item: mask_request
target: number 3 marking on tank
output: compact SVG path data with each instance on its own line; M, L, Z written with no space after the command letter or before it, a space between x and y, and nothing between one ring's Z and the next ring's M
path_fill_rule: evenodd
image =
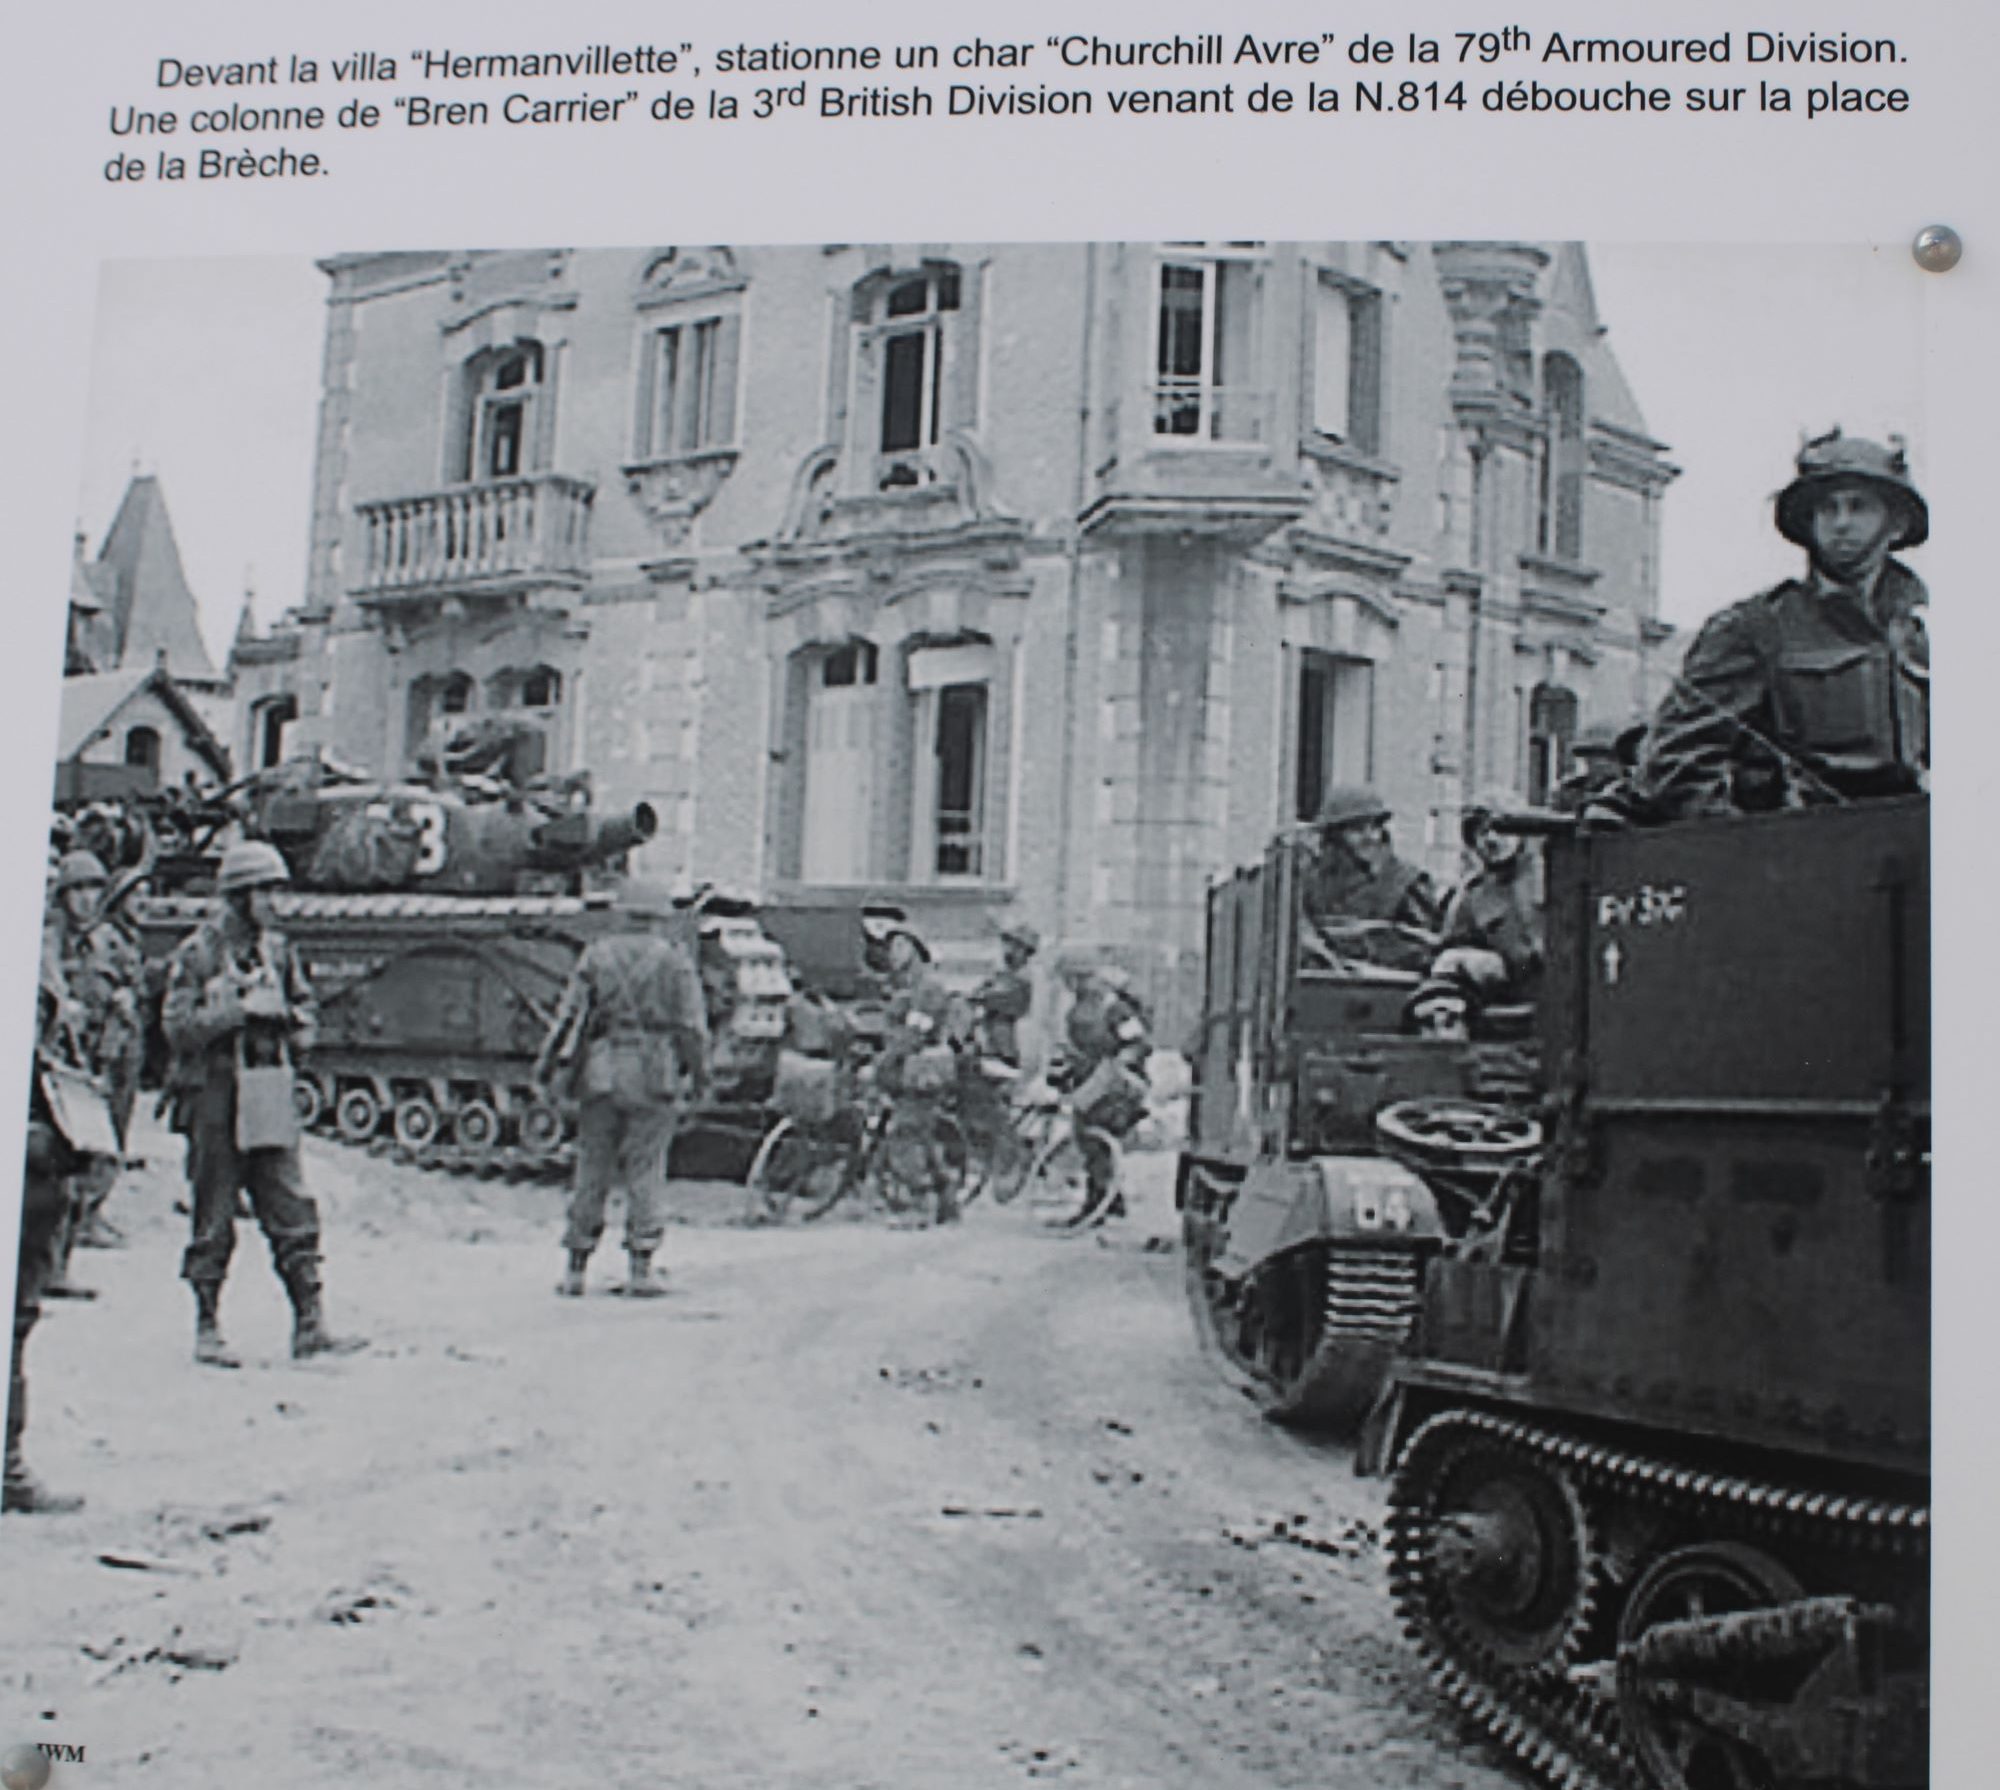
M418 854L413 868L416 875L432 875L443 869L447 859L447 837L446 818L443 808L435 802L421 801L411 803L408 811L418 830Z

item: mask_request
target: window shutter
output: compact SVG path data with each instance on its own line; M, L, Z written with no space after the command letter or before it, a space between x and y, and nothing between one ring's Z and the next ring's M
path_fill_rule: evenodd
M736 437L736 411L741 317L733 314L718 318L713 347L715 359L712 377L713 402L705 424L702 446L726 446L734 444Z
M1384 339L1386 302L1381 292L1370 292L1356 297L1351 306L1349 417L1354 445L1365 453L1378 454L1383 450L1383 413Z

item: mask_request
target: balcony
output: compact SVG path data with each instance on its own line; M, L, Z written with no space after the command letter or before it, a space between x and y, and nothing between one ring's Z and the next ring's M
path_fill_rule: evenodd
M351 588L358 601L370 605L406 604L434 598L517 595L552 587L579 588L587 575L592 484L566 475L548 474L455 486L439 492L358 504L355 513L363 534L361 574Z
M1112 460L1098 469L1098 494L1080 518L1086 533L1167 534L1251 543L1297 518L1311 496L1293 463L1280 468L1274 450L1275 397L1269 390L1213 386L1196 379L1167 378L1142 387Z

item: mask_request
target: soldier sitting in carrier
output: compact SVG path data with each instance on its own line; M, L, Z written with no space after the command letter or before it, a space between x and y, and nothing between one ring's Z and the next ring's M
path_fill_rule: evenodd
M1474 870L1451 900L1443 921L1441 949L1409 1004L1410 1017L1427 1036L1464 1038L1525 1030L1531 1022L1544 968L1544 890L1542 857L1529 841L1503 823L1526 812L1526 804L1507 790L1490 790L1475 798L1461 813L1461 836L1476 861Z
M1376 968L1421 971L1435 951L1442 914L1440 901L1426 873L1396 857L1390 834L1390 810L1371 789L1341 785L1327 791L1315 825L1313 862L1305 872L1303 909L1310 952L1341 970Z

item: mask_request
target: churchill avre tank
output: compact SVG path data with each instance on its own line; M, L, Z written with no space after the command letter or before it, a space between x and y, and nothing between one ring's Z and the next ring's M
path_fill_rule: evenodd
M429 1166L533 1171L561 1166L569 1153L567 1116L534 1086L529 1072L571 968L591 940L619 924L619 888L626 855L655 834L658 818L647 803L608 816L592 810L585 778L529 785L474 779L396 785L351 778L304 761L263 776L234 794L233 827L282 851L294 880L275 902L278 919L310 970L321 1009L318 1041L296 1084L304 1122L351 1144L387 1148ZM710 1121L754 1123L768 1092L789 988L782 955L740 903L690 892L685 908L688 942L701 961L713 1035ZM130 911L149 956L161 957L202 917L212 899L194 878L177 893L135 896Z

